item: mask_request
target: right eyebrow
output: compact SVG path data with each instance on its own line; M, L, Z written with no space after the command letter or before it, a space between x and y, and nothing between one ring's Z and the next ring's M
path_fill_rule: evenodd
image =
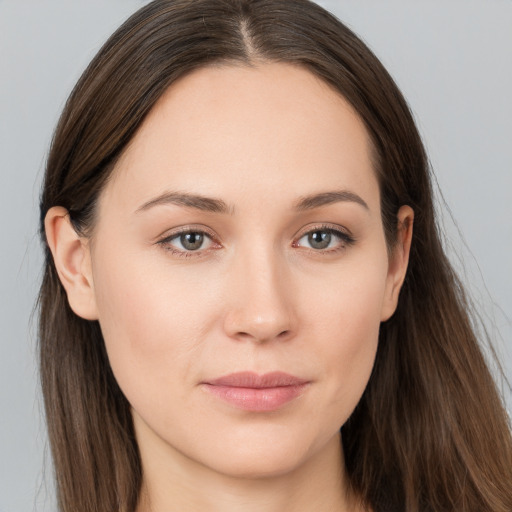
M146 211L156 206L172 204L214 213L232 214L235 208L229 207L223 200L204 196L196 194L192 194L184 192L174 192L166 192L154 198L149 200L136 209L136 213Z

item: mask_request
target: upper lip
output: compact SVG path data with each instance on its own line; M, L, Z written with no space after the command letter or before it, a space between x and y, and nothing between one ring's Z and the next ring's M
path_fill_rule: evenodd
M203 383L216 386L237 387L261 389L290 386L295 386L305 384L310 381L280 371L276 371L260 375L254 372L239 372L233 373L211 380L206 381Z

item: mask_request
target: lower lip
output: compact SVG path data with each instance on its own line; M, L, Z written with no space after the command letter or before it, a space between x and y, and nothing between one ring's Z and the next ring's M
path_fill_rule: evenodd
M239 409L248 411L259 412L265 412L277 410L301 395L304 391L307 385L305 384L266 388L251 388L211 385L203 383L203 387L211 393Z

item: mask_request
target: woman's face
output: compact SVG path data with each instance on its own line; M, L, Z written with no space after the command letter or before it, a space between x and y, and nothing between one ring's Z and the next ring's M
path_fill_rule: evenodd
M339 444L339 430L356 406L368 381L376 353L379 325L393 313L404 264L389 259L381 220L379 190L370 155L370 144L364 125L344 99L309 72L296 66L272 63L254 67L214 66L198 70L173 85L157 104L121 158L100 198L97 221L90 246L91 297L101 326L113 372L131 405L143 460L181 459L224 474L249 476L278 475L292 470Z

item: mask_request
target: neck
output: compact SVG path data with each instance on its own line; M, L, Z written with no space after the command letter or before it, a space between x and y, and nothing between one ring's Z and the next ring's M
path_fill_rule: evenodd
M348 489L340 436L336 435L323 449L298 467L288 471L270 476L247 477L222 474L192 460L181 453L175 452L169 457L169 450L159 451L161 457L155 457L155 452L150 454L148 445L140 447L144 473L144 478L140 501L137 512L171 512L178 511L197 512L207 510L214 512L289 512L304 512L314 510L338 512L359 512L363 509Z

